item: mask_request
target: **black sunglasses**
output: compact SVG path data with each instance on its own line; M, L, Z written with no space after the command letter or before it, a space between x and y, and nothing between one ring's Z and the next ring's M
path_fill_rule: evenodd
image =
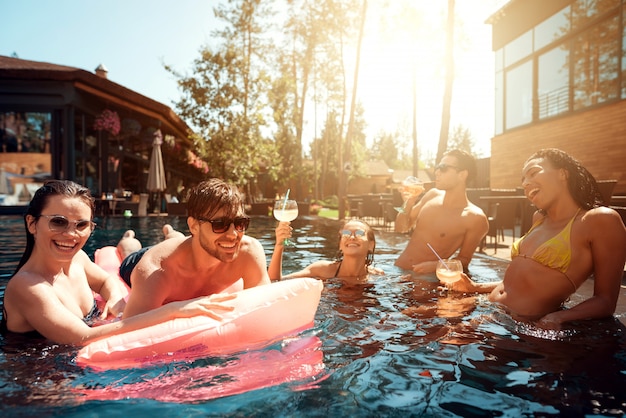
M443 173L447 172L449 168L450 169L455 169L457 172L461 170L459 167L454 166L443 163L441 163L435 166L435 170L439 170Z
M48 219L48 226L51 231L57 233L64 233L70 228L70 224L74 224L74 228L78 233L91 232L95 228L96 224L89 220L84 220L72 221L68 220L65 216L59 215L39 215L39 217L43 217Z
M201 222L209 222L212 227L212 231L215 233L224 233L229 229L231 224L233 224L236 231L240 232L244 232L248 229L250 222L250 217L239 217L232 219L224 217L219 218L215 219L210 219L199 217L195 218Z

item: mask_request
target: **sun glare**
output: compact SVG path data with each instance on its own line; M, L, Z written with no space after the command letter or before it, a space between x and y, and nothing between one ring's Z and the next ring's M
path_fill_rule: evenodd
M369 140L373 140L376 134L382 131L389 133L403 131L405 138L410 138L413 115L413 90L417 97L417 118L418 146L423 149L422 155L432 154L436 151L440 129L445 70L444 59L445 49L447 1L368 1L367 19L362 47L357 96L364 106ZM457 0L455 9L455 74L450 131L459 125L469 129L476 144L478 153L489 155L489 141L493 134L494 116L493 57L490 26L484 23L493 9L493 1ZM412 145L407 142L407 150Z

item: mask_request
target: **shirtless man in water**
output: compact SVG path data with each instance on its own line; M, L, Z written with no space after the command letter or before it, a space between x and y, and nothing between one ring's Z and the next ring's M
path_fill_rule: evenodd
M406 212L398 214L396 221L396 232L406 232L414 228L407 246L395 263L399 267L421 274L436 272L437 258L427 244L431 245L442 258L449 258L457 252L456 258L461 261L466 272L473 255L489 228L488 220L483 211L468 200L466 193L466 184L476 175L476 165L473 157L463 151L453 150L446 153L439 164L435 167L436 181L434 188L425 193L421 200L417 197L411 198L405 204Z
M516 319L536 321L539 327L558 329L564 323L571 321L601 318L610 316L615 312L626 259L626 229L618 213L608 207L598 206L601 201L594 177L576 160L564 152L556 149L545 149L537 152L526 161L522 171L522 184L526 196L538 210L533 216L533 225L526 235L513 244L511 252L512 259L501 282L477 283L466 277L448 287L455 291L490 293L489 300L502 304ZM569 309L562 309L563 304L592 274L594 278L594 292L592 296Z
M245 216L242 196L234 187L218 179L211 179L201 183L189 192L187 207L189 216L187 222L191 236L186 237L178 233L151 247L146 247L125 258L120 269L120 274L133 287L122 317L127 318L153 309L172 301L179 301L221 292L236 284L242 277L244 289L270 283L264 249L257 239L244 235L249 223L249 218Z

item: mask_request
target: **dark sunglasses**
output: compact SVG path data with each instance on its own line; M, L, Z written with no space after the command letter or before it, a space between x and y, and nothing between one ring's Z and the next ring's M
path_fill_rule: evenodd
M197 220L201 222L209 222L212 227L212 231L215 233L224 233L229 229L231 224L233 224L236 231L240 232L244 232L248 229L250 222L250 217L239 217L232 219L224 217L215 219L210 219L199 217L198 216Z
M352 231L345 229L340 231L341 238L342 237L349 238L353 236L353 237L358 238L364 237L366 234L365 230L359 229Z
M90 220L86 220L70 221L65 217L61 215L39 215L39 217L43 217L48 219L48 226L50 230L56 233L62 233L66 232L70 228L70 224L74 224L74 229L79 233L87 232L91 232L95 228L96 224Z
M455 169L457 172L461 170L458 167L450 165L443 163L441 163L435 166L435 170L439 170L443 173L447 172L449 168L450 169Z

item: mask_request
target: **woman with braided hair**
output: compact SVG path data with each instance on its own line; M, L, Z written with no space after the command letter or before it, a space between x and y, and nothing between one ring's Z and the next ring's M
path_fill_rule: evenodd
M558 329L565 322L609 317L615 312L626 259L626 229L619 214L611 208L600 206L601 198L594 177L575 159L559 149L544 149L535 153L526 161L522 170L522 184L526 196L537 209L533 217L533 225L527 233L513 244L511 250L511 261L501 282L477 283L463 275L463 279L449 286L452 290L464 292L477 292L490 293L489 300L502 304L517 320L536 321L539 327ZM594 291L591 297L568 309L563 308L564 303L592 274L594 279Z

